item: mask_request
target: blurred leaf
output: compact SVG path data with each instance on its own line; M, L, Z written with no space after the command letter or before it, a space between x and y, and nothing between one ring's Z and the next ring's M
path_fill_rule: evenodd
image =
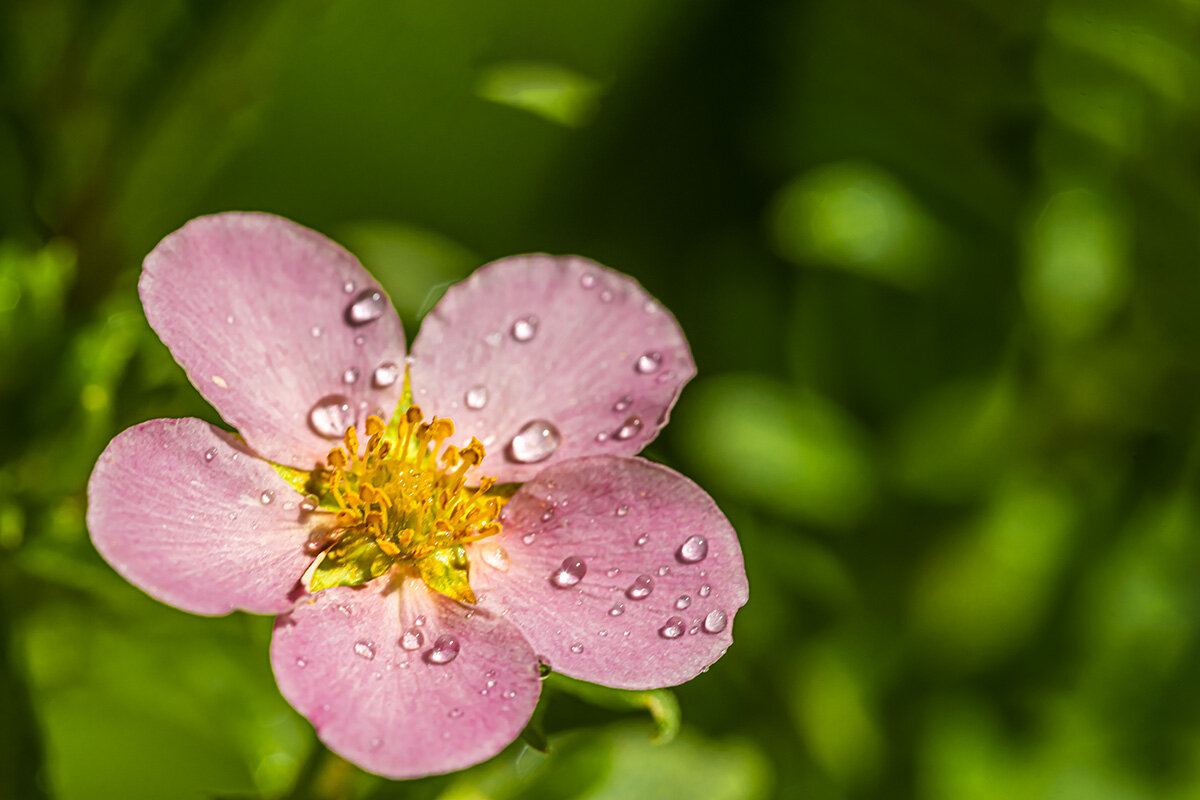
M681 716L679 704L673 692L666 689L643 691L615 689L571 678L556 672L551 672L545 679L544 686L571 695L592 704L619 711L646 709L654 721L655 729L653 739L661 743L670 742L680 732Z
M476 91L480 97L490 101L526 110L553 122L568 126L579 126L588 122L595 113L601 90L599 83L560 66L530 62L511 62L492 65L482 69Z

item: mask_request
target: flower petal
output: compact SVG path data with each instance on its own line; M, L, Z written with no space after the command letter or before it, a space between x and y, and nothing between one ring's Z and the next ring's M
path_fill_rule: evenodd
M620 688L643 689L677 684L692 678L720 657L729 645L734 614L747 600L748 588L736 533L710 497L691 481L666 467L639 459L602 456L573 460L548 469L518 491L502 513L503 533L471 547L472 583L484 607L508 608L508 617L554 669L573 677Z
M338 754L369 771L395 779L419 777L463 768L492 757L516 737L530 718L540 691L537 663L529 644L511 623L481 610L472 610L430 591L414 578L382 578L360 588L334 588L322 591L277 620L270 657L283 696L313 724L321 740ZM454 637L455 647L449 646L443 636Z
M477 436L488 451L481 470L503 482L529 480L543 468L569 458L595 454L634 455L656 436L683 385L696 373L688 345L675 319L630 278L583 258L527 255L492 262L449 290L424 321L414 343L411 370L414 398L425 413L453 418L459 445Z
M231 435L198 419L153 420L124 431L111 442L99 459L89 481L87 521L93 543L102 556L127 580L161 601L195 614L220 615L239 609L257 613L278 613L292 606L289 596L313 558L303 550L311 525L296 509L299 496L274 470Z
M399 318L377 284L352 255L326 237L280 217L258 213L228 213L194 219L164 239L146 258L139 288L147 318L197 388L257 452L276 462L308 469L323 458L347 425L380 408L385 420L396 406L403 387L404 337ZM377 367L390 364L398 367L380 373L389 384L381 387L374 378ZM367 295L351 315L350 306L366 291ZM327 414L316 409L324 398L326 402Z

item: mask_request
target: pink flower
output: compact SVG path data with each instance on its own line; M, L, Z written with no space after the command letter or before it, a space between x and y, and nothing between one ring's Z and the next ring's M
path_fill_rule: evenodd
M686 477L633 456L654 438L695 365L676 321L631 279L582 258L528 255L493 262L450 290L425 320L407 361L402 325L382 291L349 252L311 230L271 215L232 213L195 219L162 241L146 259L139 290L149 321L193 382L240 437L196 419L153 420L124 431L103 452L89 482L88 524L97 550L129 581L166 603L197 614L220 615L236 610L278 615L270 651L279 689L331 749L371 772L402 779L454 770L482 761L512 742L529 719L539 696L538 661L576 678L622 688L657 688L687 681L717 660L731 642L732 622L748 591L736 534L710 498ZM425 415L407 406L405 364L413 401Z

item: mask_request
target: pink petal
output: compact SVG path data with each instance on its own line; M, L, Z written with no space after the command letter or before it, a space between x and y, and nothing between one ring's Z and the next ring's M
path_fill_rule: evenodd
M153 420L124 431L109 444L97 463L89 481L87 522L95 547L119 574L157 599L195 614L222 615L238 609L259 613L278 613L293 605L288 596L312 560L303 550L311 524L296 511L299 497L275 471L231 435L197 419Z
M424 321L413 346L412 382L416 402L426 413L453 418L459 445L476 435L488 450L482 472L505 481L527 481L547 466L574 457L596 454L634 455L656 436L683 385L696 373L689 348L674 318L645 292L635 280L583 258L527 255L492 262L449 290ZM552 448L554 434L537 435L546 421L556 429L560 444Z
M710 497L688 479L663 466L642 460L603 456L574 460L550 468L520 489L502 512L503 533L471 547L472 585L485 607L509 608L508 617L554 669L573 677L621 688L643 689L678 684L695 676L719 658L730 644L734 614L749 597L743 562L735 532Z
M146 258L139 289L148 320L202 394L258 453L276 462L307 468L322 460L345 427L379 408L389 415L399 399L403 382L404 337L399 319L385 295L357 306L380 315L372 321L349 323L349 307L362 292L382 291L356 259L340 246L317 233L282 218L262 213L230 213L198 218L166 237ZM392 383L381 388L373 378L378 367L389 364L398 365ZM313 412L324 398L332 414Z
M381 578L357 589L335 588L320 592L277 621L271 648L272 663L281 692L296 709L313 723L321 740L340 755L367 770L392 778L411 778L460 769L494 756L518 735L531 716L540 692L536 656L513 624L482 610L471 610L429 590L415 578ZM436 646L443 635L455 638L459 651L447 660L452 648Z

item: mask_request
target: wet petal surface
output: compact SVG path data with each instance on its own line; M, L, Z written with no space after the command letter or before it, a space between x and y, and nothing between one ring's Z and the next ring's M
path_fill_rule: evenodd
M681 387L696 373L686 341L674 318L630 278L583 258L527 255L492 262L452 288L425 319L413 347L412 381L414 398L426 413L452 417L456 424L458 444L478 436L488 451L482 471L503 481L527 481L545 467L573 457L596 454L633 455L657 435Z
M111 442L98 461L89 482L87 523L97 550L127 580L163 602L193 613L219 615L238 609L259 613L280 613L293 605L288 596L313 558L303 551L312 524L298 508L300 498L277 472L229 434L198 419L153 420L127 430Z
M472 546L472 584L485 607L504 609L540 655L547 657L554 669L573 677L617 687L639 689L678 684L692 678L720 657L730 644L734 615L749 596L742 557L733 529L711 499L691 481L664 467L644 460L603 456L569 461L546 470L516 493L502 514L503 533Z
M282 218L262 213L230 213L198 218L168 236L147 256L139 288L147 319L202 394L256 451L273 461L307 469L322 458L348 425L379 409L387 419L401 395L404 337L399 318L378 286L352 255L326 237ZM401 365L390 382L374 380L381 366L386 376L388 365Z
M322 740L335 752L368 770L391 778L410 778L456 770L489 758L515 739L531 716L540 691L536 658L527 641L510 622L481 610L473 610L432 592L412 577L400 583L384 577L358 589L332 588L299 603L292 613L278 618L271 646L272 663L281 692L295 708L312 722Z

